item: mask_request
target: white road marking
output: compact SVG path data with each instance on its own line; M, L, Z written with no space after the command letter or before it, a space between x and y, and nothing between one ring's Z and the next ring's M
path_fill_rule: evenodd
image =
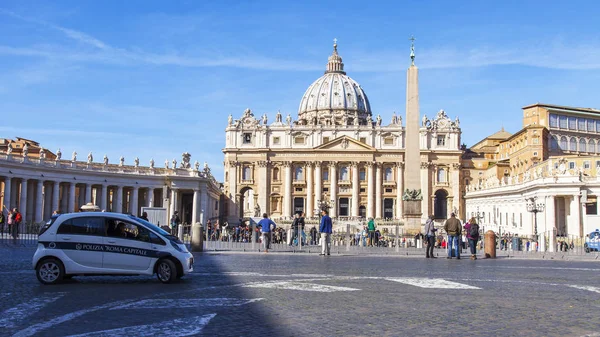
M264 276L263 274L255 272L225 272L222 274L226 275L235 276Z
M596 272L600 271L600 268L594 268L572 267L535 267L515 266L477 266L480 268L506 269L538 269L559 270L566 270L587 271L594 271Z
M305 291L318 292L324 292L351 291L357 291L361 289L345 287L324 285L308 283L300 282L280 281L282 282L272 282L256 283L244 285L241 287L254 288L268 288L272 289L293 290Z
M481 288L465 284L450 281L442 279L418 278L385 278L388 280L405 284L419 287L423 288L436 289L464 289L477 290L481 289Z
M6 310L0 314L0 327L10 328L14 328L18 322L34 314L38 311L43 307L61 298L64 294L60 293L52 296L43 296L35 298L27 302L22 303L12 308Z
M566 285L572 288L578 289L585 290L598 293L600 294L600 288L598 287L587 286L571 285Z
M249 299L223 298L199 298L197 299L148 299L122 305L111 308L110 310L131 309L167 309L188 308L207 307L205 306L216 307L223 307L240 306L263 300L263 298Z
M208 314L210 315L198 316L190 319L188 318L182 318L169 321L146 325L131 326L127 327L93 332L68 336L71 337L100 337L102 336L113 337L144 336L191 336L199 334L216 314Z
M331 275L315 274L292 274L289 276L298 277L310 277L325 278L332 277L335 275Z
M13 337L23 337L30 336L34 335L43 330L58 324L60 324L76 318L86 314L92 312L99 310L106 309L116 305L120 305L132 302L132 300L121 301L113 302L106 304L72 312L58 317L53 318L45 322L40 323L33 325L14 334Z

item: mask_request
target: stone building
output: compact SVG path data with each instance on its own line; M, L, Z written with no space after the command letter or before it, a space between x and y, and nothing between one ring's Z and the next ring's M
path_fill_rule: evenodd
M94 161L93 156L90 152L84 160L78 160L76 151L72 153L71 158L64 159L60 150L52 154L35 142L18 138L14 140L3 139L4 148L0 153L0 203L8 208L18 208L23 215L24 223L38 223L48 219L54 210L64 213L79 211L82 206L91 203L98 206L101 210L139 215L143 207L163 208L161 225L167 225L167 220L174 211L178 211L183 221L190 223L198 221L205 223L207 219L218 219L220 210L221 186L212 175L207 164L202 169L198 162L192 167L189 153L183 153L181 162L178 167L175 159L172 163L167 161L164 168L155 167L152 159L149 166L140 165L139 159L135 158L132 165L126 165L123 157L115 164L110 163L106 155L101 162ZM19 149L10 151L8 144ZM24 144L29 144L28 149L24 151Z
M599 219L597 211L597 197L600 192L600 181L597 176L600 171L600 110L537 103L523 108L523 128L514 134L504 132L488 137L466 151L462 162L465 169L465 203L467 216L479 216L482 223L497 231L526 235L533 235L554 230L560 235L582 236L598 226L594 225ZM534 203L544 209L536 216L527 210Z
M335 43L324 74L313 82L301 97L297 114L284 116L278 111L272 120L266 114L258 115L248 109L237 119L229 115L224 152L225 175L224 188L229 201L227 211L229 221L235 223L241 218L265 212L276 218L288 218L298 212L304 212L307 217L314 217L318 208L324 203L330 206L330 215L337 218L367 218L405 220L405 212L402 200L406 188L405 169L416 170L423 198L421 209L423 222L429 213L440 219L446 219L450 212L461 210L460 175L461 152L460 145L461 132L458 118L452 120L442 109L431 117L417 115L416 125L418 141L414 147L418 153L416 163L406 163L406 131L402 117L395 114L386 121L372 111L366 92L357 82L346 74L342 60ZM416 76L409 83L409 87L418 85Z

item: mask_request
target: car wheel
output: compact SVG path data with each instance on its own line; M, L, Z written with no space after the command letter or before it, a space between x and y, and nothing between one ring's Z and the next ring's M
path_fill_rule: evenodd
M177 272L175 264L171 260L167 259L163 259L158 261L156 272L158 280L164 284L174 282L177 278Z
M56 284L62 281L65 275L64 267L61 261L57 259L53 258L49 258L44 260L39 263L36 269L36 275L40 283L48 285Z

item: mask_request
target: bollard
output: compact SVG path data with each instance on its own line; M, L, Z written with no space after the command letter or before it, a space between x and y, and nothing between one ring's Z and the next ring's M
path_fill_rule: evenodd
M399 225L397 225L395 226L396 232L395 231L396 237L395 239L396 241L396 246L395 248L396 252L399 252L400 239L399 238Z
M492 230L488 230L484 235L484 241L485 257L488 258L496 258L496 238L495 234Z
M349 251L350 249L351 237L350 228L350 224L347 224L347 244L346 251Z
M202 252L203 250L203 228L201 224L197 223L193 225L192 231L191 248L192 252Z
M252 225L251 242L251 247L254 252L256 246L255 244L257 239L256 227L256 224L253 220Z
M416 238L416 248L421 249L422 247L422 241L419 237L417 240Z
M178 227L178 236L179 240L183 242L184 240L184 228L183 224L179 224Z

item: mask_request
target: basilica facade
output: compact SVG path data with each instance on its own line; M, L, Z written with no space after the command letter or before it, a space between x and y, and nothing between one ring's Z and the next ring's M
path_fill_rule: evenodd
M423 222L429 214L440 220L449 217L450 212L461 212L461 131L458 118L452 119L441 109L431 119L424 115L418 122L419 142L414 142L421 157L418 163L406 162L406 130L402 117L395 114L385 121L372 110L365 90L346 73L335 43L333 52L329 58L324 75L312 83L301 97L297 115L277 113L271 120L267 114L257 114L248 108L237 119L230 115L226 129L226 141L224 149L224 190L227 200L226 215L229 223L237 223L239 219L265 213L276 219L289 219L294 213L303 212L308 218L317 216L318 209L326 204L333 218L393 220L396 224L404 220L405 212L402 200L406 190L406 170L417 170L422 198L421 215Z

